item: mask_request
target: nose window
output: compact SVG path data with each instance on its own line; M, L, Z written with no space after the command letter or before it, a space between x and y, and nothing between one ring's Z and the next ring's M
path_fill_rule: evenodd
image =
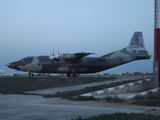
M24 58L19 61L21 62L26 62L28 58Z

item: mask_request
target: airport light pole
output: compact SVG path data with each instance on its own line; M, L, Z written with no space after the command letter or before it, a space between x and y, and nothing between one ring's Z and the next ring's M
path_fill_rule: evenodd
M153 69L153 88L155 88L160 87L160 0L155 0L155 16L154 23L155 21L154 25L155 23L154 28L155 26L154 31L154 54Z

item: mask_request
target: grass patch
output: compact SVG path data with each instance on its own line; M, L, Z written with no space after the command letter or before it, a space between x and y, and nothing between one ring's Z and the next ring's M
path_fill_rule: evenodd
M79 77L75 78L61 77L40 77L34 76L36 77L6 77L0 78L0 93L7 94L23 94L23 92L28 91L40 89L44 89L54 87L62 87L76 85L90 83L95 82L99 81L98 82L109 80L113 80L117 77L108 77L110 78L104 77Z
M132 114L122 113L116 113L112 114L104 114L96 116L92 116L89 118L83 118L80 116L74 119L70 119L73 120L160 120L160 117L158 116L148 115L142 114L130 113Z
M103 99L106 100L108 102L112 102L113 99L112 96L108 96Z
M160 93L153 93L145 96L135 97L135 101L130 104L133 104L141 105L150 106L160 106Z
M72 100L83 101L98 101L98 99L94 98L96 97L90 96L89 97L83 96L78 96L77 98L73 98Z

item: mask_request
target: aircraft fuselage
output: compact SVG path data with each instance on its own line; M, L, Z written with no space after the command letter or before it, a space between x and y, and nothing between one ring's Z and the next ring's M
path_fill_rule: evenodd
M134 59L129 56L128 58L126 57L125 61L112 57L84 57L80 59L67 61L54 62L53 60L49 59L49 56L35 56L31 57L27 57L15 62L9 63L7 66L13 69L14 69L27 72L42 73L65 73L69 72L80 73L93 73L105 70L128 62L133 61L133 60Z

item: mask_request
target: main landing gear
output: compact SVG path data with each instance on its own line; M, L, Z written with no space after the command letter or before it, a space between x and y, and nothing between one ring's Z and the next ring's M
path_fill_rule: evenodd
M79 77L79 74L77 73L69 72L68 74L67 72L67 77Z
M33 77L35 75L33 73L29 72L28 73L29 77Z

